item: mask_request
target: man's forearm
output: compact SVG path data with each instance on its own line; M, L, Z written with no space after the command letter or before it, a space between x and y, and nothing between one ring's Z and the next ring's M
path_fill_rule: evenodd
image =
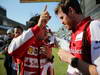
M79 59L78 63L78 67L77 67L83 74L84 75L98 75L96 68L96 66L94 65L89 64Z

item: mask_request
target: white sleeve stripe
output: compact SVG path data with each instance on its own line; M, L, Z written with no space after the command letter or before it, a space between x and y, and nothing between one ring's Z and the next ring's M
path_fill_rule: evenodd
M100 20L95 20L90 23L91 39L91 56L93 64L98 65L96 66L100 65Z
M27 41L33 36L34 36L33 31L32 33L31 29L26 30L28 31L23 32L23 34L16 38L14 38L8 48L8 53L11 53L18 48Z

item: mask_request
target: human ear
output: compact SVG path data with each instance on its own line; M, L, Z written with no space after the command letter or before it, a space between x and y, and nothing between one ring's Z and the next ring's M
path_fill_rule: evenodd
M69 8L69 12L70 14L74 14L75 12L74 8L70 7Z

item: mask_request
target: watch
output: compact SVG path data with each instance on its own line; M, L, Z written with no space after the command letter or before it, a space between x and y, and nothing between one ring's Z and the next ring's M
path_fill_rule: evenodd
M71 65L72 67L77 68L78 67L78 63L79 59L75 57L76 58L72 58Z

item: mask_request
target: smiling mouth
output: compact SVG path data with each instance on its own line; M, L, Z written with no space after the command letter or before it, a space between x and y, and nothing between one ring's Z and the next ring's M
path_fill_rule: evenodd
M68 27L67 23L66 25L63 26L67 28L68 28Z

